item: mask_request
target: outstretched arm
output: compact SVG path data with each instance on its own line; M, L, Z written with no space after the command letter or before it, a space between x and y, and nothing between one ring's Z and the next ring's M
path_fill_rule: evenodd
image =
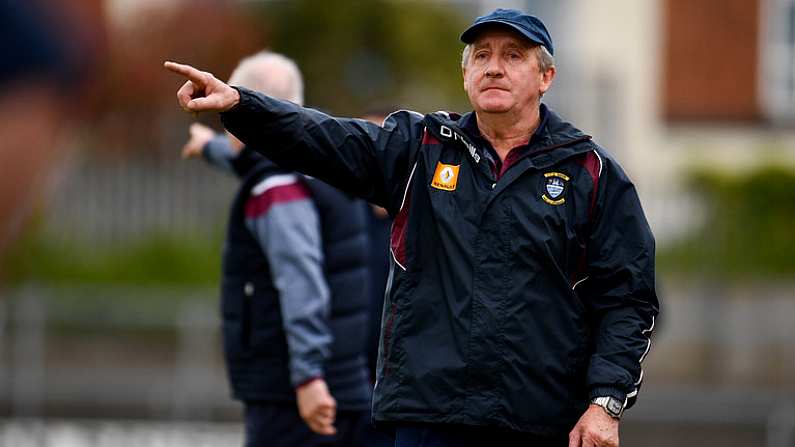
M233 149L228 137L223 134L218 134L210 128L198 123L193 123L189 128L190 136L188 142L183 146L182 153L182 159L198 158L202 158L211 165L228 172L234 173L233 163L238 154Z
M406 111L398 111L389 116L382 127L364 120L333 117L324 113L238 87L239 103L232 109L220 115L226 129L249 146L284 168L298 171L321 180L350 194L364 198L395 213L400 205L407 180L419 150L424 126L422 114Z
M414 112L400 111L389 116L382 127L363 120L338 118L242 88L233 88L206 72L200 71L188 65L166 62L165 68L189 79L177 92L178 103L187 112L213 111L222 113L221 118L226 128L247 146L287 169L295 170L320 179L346 192L366 199L385 208L394 214L399 208L408 178L422 140L423 116Z

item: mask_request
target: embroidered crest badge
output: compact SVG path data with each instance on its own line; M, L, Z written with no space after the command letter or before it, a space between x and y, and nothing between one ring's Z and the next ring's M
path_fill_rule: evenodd
M560 205L565 203L565 194L567 186L567 182L570 180L568 176L562 173L556 172L548 172L544 174L545 179L544 186L545 191L541 198L550 205Z

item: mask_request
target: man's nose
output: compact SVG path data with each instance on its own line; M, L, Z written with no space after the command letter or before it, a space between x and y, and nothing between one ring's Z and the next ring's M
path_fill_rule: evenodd
M504 68L501 60L497 57L493 57L489 62L486 67L486 71L485 72L486 76L493 77L498 77L504 75Z

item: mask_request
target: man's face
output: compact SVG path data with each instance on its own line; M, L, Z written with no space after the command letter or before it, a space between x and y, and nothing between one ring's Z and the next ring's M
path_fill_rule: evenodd
M531 44L516 33L503 28L494 28L483 31L472 44L470 53L463 70L464 86L474 110L480 114L524 113L537 106L540 96L550 88L555 72L554 68L542 73Z

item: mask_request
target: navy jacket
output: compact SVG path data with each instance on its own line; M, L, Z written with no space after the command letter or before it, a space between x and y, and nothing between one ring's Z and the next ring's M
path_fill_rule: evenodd
M483 140L462 129L472 116L457 117L442 112L425 116L403 110L390 115L382 128L360 120L338 119L242 89L240 103L221 117L228 130L284 167L305 172L387 208L395 220L391 237L393 275L384 309L377 380L373 400L373 418L385 422L426 422L494 426L542 434L566 434L586 409L590 397L610 395L633 404L642 378L641 363L650 345L649 337L658 309L654 280L654 241L633 186L614 159L584 134L550 111L544 128L498 180Z

